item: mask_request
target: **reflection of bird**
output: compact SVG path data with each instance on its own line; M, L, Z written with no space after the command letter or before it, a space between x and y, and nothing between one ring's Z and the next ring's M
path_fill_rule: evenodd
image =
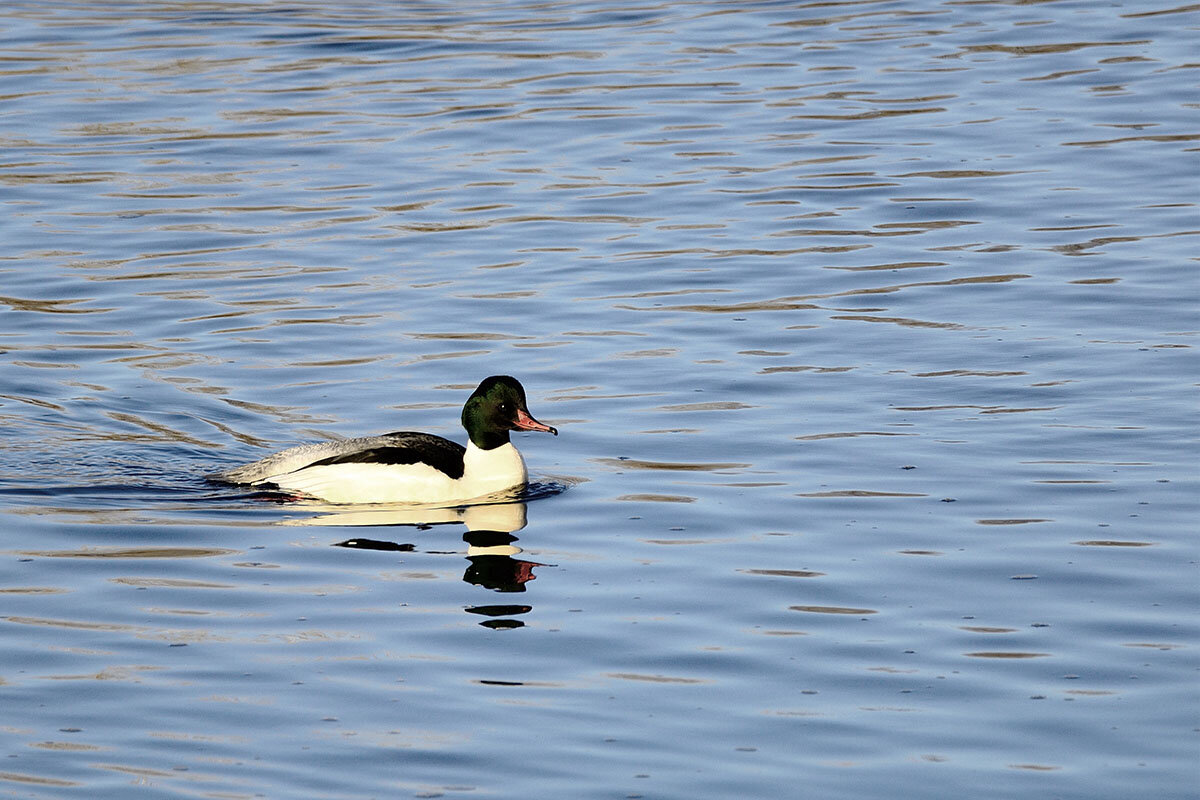
M518 538L502 531L482 530L470 530L462 536L468 544L468 559L471 563L462 580L499 592L524 592L526 582L536 579L532 568L546 565L535 562L512 558L522 550L514 545ZM506 611L502 613L526 613Z
M432 434L403 432L293 447L255 462L217 474L214 479L230 483L272 487L335 503L456 503L520 487L526 483L527 473L523 458L509 440L510 430L543 431L557 435L556 429L535 420L528 411L524 389L516 379L506 376L491 376L483 381L464 405L461 419L470 439L466 447Z
M432 507L416 505L379 505L371 507L357 506L344 510L334 510L327 504L312 502L295 502L290 508L301 511L313 510L320 512L308 517L298 517L281 520L278 524L292 526L360 527L411 526L427 529L433 526L458 523L466 524L468 531L489 530L516 532L526 527L527 506L525 502L507 502L463 505L455 507Z
M432 526L458 522L464 523L468 529L462 536L468 547L466 555L469 564L463 576L464 581L496 592L515 593L526 591L525 584L535 579L534 568L547 565L516 558L522 551L513 532L523 529L526 524L526 502L466 505L453 508L405 507L396 505L319 514L310 518L289 520L283 524L298 525L360 526L380 529L385 526L414 526L426 529ZM490 628L512 628L524 625L519 620L499 618L529 613L532 605L477 605L464 608L467 612L488 617L481 625ZM411 552L417 548L414 544L358 537L335 543L335 546L363 550Z

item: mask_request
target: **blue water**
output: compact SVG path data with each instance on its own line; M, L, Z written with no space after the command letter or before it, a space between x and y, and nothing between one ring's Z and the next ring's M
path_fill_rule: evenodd
M1197 153L1195 47L1200 14L1187 4L1067 1L1035 3L379 3L7 3L0 16L0 596L0 794L15 797L962 798L1196 798L1200 783L1197 545ZM307 440L415 429L462 439L458 409L485 375L519 376L534 414L562 434L516 436L535 480L524 502L436 512L289 502L206 483L204 475Z

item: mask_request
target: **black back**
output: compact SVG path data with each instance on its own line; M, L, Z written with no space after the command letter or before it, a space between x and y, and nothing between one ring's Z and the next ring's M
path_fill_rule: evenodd
M394 432L386 435L387 444L330 457L313 462L306 466L314 466L353 463L406 464L423 463L440 471L453 479L461 478L464 473L464 459L465 447L457 443L435 435L415 432Z

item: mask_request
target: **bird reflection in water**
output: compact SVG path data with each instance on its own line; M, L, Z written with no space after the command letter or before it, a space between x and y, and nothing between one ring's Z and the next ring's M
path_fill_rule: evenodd
M461 523L468 527L462 538L467 545L467 566L462 579L467 583L500 593L526 592L525 584L535 579L534 568L546 565L514 557L521 553L514 532L525 528L527 506L523 501L451 508L388 507L321 513L309 518L289 520L287 524L325 526L412 526L423 529L438 525ZM533 606L522 604L485 604L465 607L467 613L487 617L479 625L493 629L521 628L525 623L515 617L531 612ZM416 544L361 537L355 537L334 544L341 547L394 552L410 552L416 550Z

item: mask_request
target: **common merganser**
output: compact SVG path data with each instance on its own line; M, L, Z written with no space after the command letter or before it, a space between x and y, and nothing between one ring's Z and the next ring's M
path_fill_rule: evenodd
M524 389L516 379L508 376L494 376L484 379L463 406L461 421L469 436L467 446L427 433L403 432L298 446L213 476L223 482L281 489L333 503L409 503L452 504L522 487L528 482L524 460L510 440L510 430L541 431L557 435L557 430L534 419L528 411Z

